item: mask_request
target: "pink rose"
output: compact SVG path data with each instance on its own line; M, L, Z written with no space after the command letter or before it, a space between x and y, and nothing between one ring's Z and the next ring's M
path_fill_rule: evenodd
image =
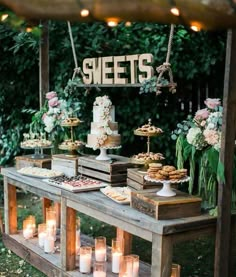
M202 110L198 110L195 115L194 119L197 121L199 121L204 120L208 118L210 113L209 112L207 109L200 109Z
M219 98L209 98L204 101L204 102L206 106L210 109L214 109L222 104L221 103L221 102Z
M57 97L57 93L53 91L46 93L46 99L50 100L51 99L55 97Z
M59 105L58 97L53 97L55 98L50 99L48 102L49 107L55 107Z
M211 130L208 129L204 130L203 134L205 138L205 141L210 145L216 145L219 141L220 138L218 132L214 130Z
M44 113L42 117L43 122L44 120L47 115L47 113Z

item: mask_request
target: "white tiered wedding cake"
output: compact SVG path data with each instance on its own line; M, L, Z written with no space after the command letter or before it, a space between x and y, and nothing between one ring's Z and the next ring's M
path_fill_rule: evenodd
M110 148L120 146L121 141L121 137L118 133L118 124L115 120L115 108L112 103L108 96L104 95L106 96L101 97L97 97L93 105L93 121L91 124L91 131L87 138L87 145L95 149L102 148Z

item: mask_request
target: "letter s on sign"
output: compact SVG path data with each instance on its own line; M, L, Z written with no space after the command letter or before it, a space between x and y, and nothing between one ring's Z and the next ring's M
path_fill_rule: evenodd
M139 57L138 66L139 64L139 71L142 72L138 77L139 78L139 82L141 83L145 80L150 79L153 75L153 67L151 65L147 65L147 63L152 63L153 61L153 55L148 53L144 54L141 54Z
M83 61L83 73L85 74L85 78L84 76L83 80L85 84L90 84L92 83L92 79L93 65L93 58L85 58Z

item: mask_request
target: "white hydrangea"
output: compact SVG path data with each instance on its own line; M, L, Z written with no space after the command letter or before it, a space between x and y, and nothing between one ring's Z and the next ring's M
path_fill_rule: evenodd
M194 146L198 149L201 150L205 145L206 147L206 142L205 142L203 134L200 128L196 127L191 127L193 128L190 128L186 137L189 144L190 144Z

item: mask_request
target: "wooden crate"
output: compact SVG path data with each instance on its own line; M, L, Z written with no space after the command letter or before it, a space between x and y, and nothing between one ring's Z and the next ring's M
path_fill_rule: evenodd
M35 159L31 158L31 155L25 155L23 156L18 156L15 158L16 164L16 169L18 170L24 167L28 167L31 166L43 168L51 169L51 157L46 158L42 159Z
M171 219L175 219L185 217L189 217L196 216L200 215L201 209L201 198L189 195L189 194L176 190L177 195L173 197L165 197L159 196L155 193L145 192L139 192L131 191L131 206L135 209L148 215L158 220Z
M65 175L70 177L78 175L78 157L72 157L62 154L57 154L52 156L52 168L53 170L57 170L63 172Z
M78 168L79 173L83 174L83 175L101 180L107 182L112 186L119 186L126 185L127 173L127 169L128 167L132 167L132 165L129 160L130 159L125 157L114 155L109 155L114 161L105 161L95 160L96 156L85 156L79 157Z
M127 185L132 188L136 190L143 190L153 188L160 188L160 186L161 185L150 182L149 182L144 179L144 177L146 174L147 173L143 173L139 168L128 168L127 171Z

